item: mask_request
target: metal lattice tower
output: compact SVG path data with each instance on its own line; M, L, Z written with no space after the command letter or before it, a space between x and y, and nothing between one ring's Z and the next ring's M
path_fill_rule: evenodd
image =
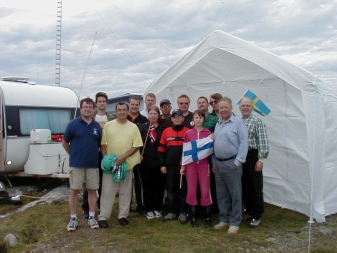
M55 85L60 86L60 73L61 55L61 37L62 19L62 0L57 0L57 18L56 37L56 59L55 78Z

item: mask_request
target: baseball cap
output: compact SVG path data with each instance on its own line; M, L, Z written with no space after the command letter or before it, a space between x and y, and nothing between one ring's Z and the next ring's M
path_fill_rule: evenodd
M168 99L164 99L160 101L160 106L162 106L164 104L171 104L171 103Z
M179 109L174 109L176 110L173 110L171 115L174 116L176 114L180 115L178 116L183 116L183 111Z

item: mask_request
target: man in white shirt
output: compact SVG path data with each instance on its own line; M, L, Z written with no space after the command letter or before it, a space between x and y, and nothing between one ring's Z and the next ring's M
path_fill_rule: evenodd
M146 106L140 113L147 118L148 118L148 111L151 106L156 104L156 98L155 94L151 93L148 93L145 97L145 106Z

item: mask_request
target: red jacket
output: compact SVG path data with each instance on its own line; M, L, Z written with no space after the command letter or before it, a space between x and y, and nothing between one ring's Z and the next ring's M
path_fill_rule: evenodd
M182 152L185 134L190 129L181 125L179 126L174 126L166 128L163 133L160 142L157 153L158 157L158 163L160 167L165 166L180 166L181 162Z

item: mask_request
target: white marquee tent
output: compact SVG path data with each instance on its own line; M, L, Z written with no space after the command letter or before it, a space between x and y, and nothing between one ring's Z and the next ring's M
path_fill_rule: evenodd
M205 96L209 98L210 94L217 92L232 98L235 115L241 115L236 102L248 89L255 93L269 108L271 112L267 117L263 118L267 128L270 147L270 153L264 167L264 194L266 202L303 213L309 216L311 221L324 222L327 215L337 213L337 89L324 83L305 70L288 62L283 59L248 42L221 31L214 31L148 86L144 93L154 92L157 97L157 102L164 98L169 99L172 103L173 108L177 108L177 97L182 94L188 94L191 99L190 111L196 109L196 101L199 96Z

